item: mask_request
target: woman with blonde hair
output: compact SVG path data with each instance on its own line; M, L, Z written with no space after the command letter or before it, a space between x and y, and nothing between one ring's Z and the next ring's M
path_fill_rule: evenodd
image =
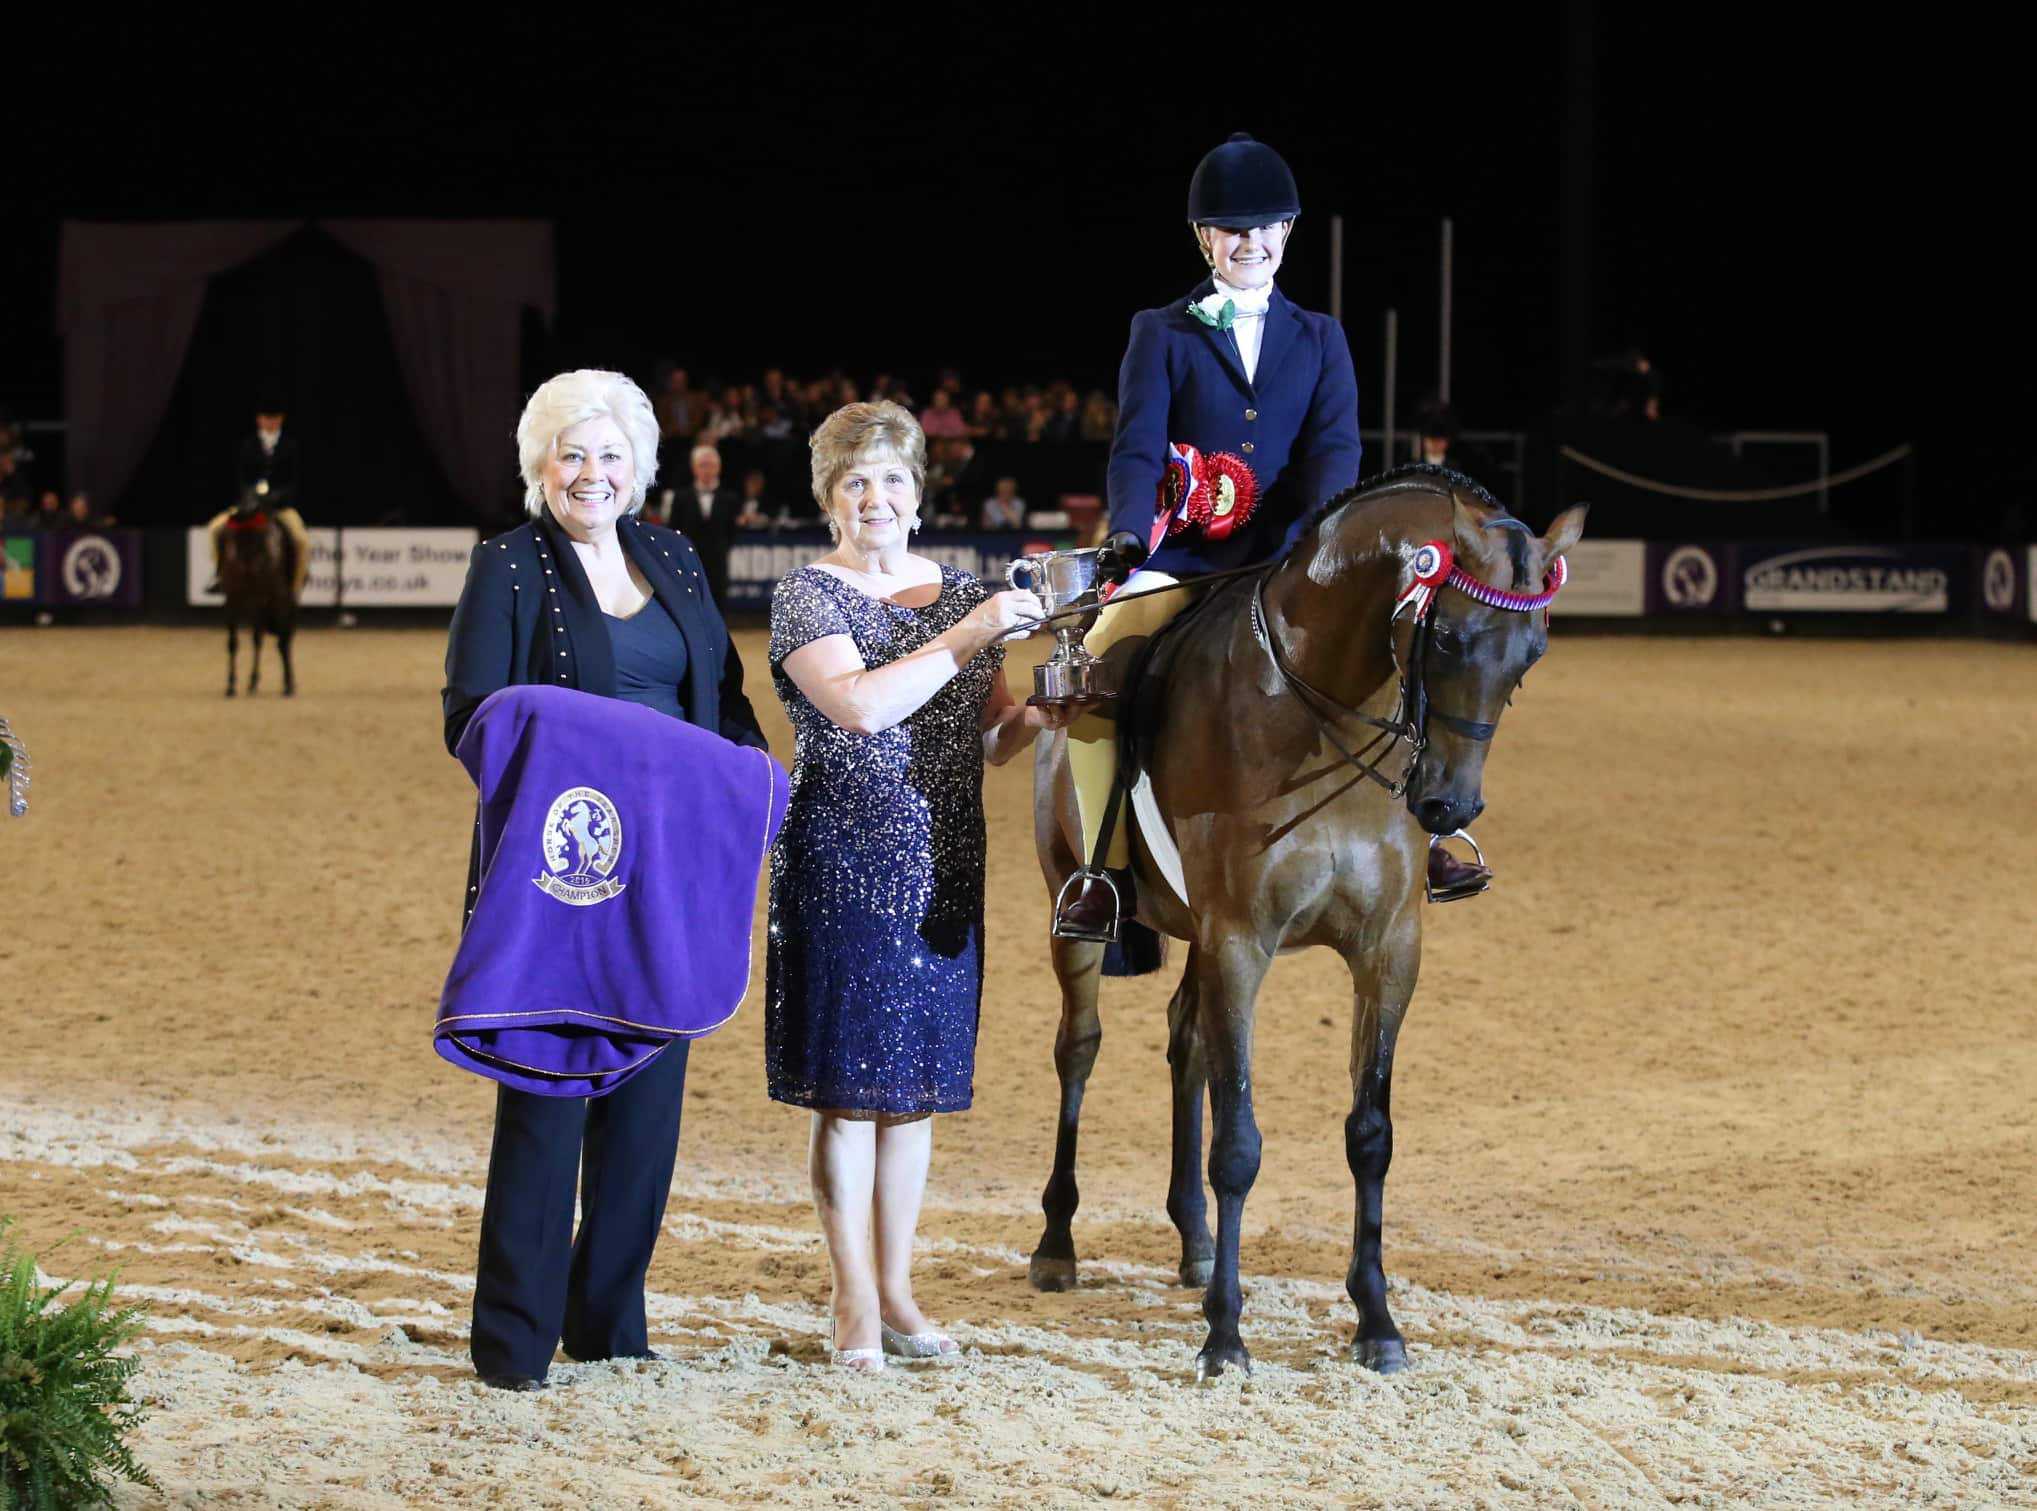
M1006 762L1060 716L1015 702L1004 684L1002 643L1042 612L1030 591L991 592L970 575L911 552L926 479L926 438L908 411L893 402L852 403L831 415L811 437L813 491L836 543L831 552L778 582L772 601L770 667L798 739L791 802L772 864L766 1028L769 1095L812 1111L808 1167L832 1265L834 1362L850 1368L881 1369L886 1355L911 1359L950 1356L958 1347L919 1311L910 1282L911 1248L930 1162L933 1114L969 1108L981 987L985 842L981 789L984 762Z
M762 750L766 745L743 689L741 663L707 591L700 561L685 536L637 518L657 468L658 424L651 402L635 383L619 373L583 369L558 375L532 393L516 432L530 522L477 546L450 631L443 696L446 746L455 750L477 708L492 693L511 684L544 684L634 702ZM650 1357L643 1285L664 1212L676 1155L688 1046L683 1038L666 1045L649 1066L601 1097L549 1096L500 1087L481 1230L470 1350L477 1372L492 1387L522 1391L542 1389L556 1347L576 1360ZM479 823L465 906L471 918L478 889ZM581 1212L578 1235L573 1230L576 1184Z

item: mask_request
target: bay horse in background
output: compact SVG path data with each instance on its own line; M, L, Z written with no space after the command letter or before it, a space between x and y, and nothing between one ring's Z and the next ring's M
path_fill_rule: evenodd
M228 665L225 696L236 696L236 667L240 627L246 625L252 632L252 658L247 690L251 696L258 691L263 633L274 634L283 668L284 697L295 695L292 649L297 612L293 547L269 500L252 489L243 492L228 518L221 536L220 577L228 636Z
M1351 1359L1384 1374L1406 1366L1405 1344L1389 1310L1381 1256L1383 1186L1392 1151L1390 1092L1395 1039L1417 982L1429 837L1460 831L1482 810L1483 763L1501 711L1547 643L1547 604L1566 574L1560 558L1581 536L1585 509L1570 509L1539 537L1468 477L1420 464L1385 474L1332 500L1309 521L1289 555L1262 572L1228 582L1175 622L1188 627L1154 656L1141 689L1137 755L1171 845L1136 828L1131 837L1139 921L1189 945L1185 971L1168 1009L1174 1147L1167 1210L1182 1238L1181 1283L1204 1286L1208 1335L1196 1359L1199 1379L1251 1367L1239 1330L1241 1218L1261 1161L1251 1060L1258 992L1276 953L1323 945L1343 956L1354 982L1346 1159L1356 1186L1354 1240L1346 1287L1358 1314ZM1076 1147L1082 1096L1101 1041L1097 997L1105 945L1055 937L1050 944L1063 1004L1054 1053L1061 1091L1054 1169L1043 1195L1045 1228L1029 1267L1033 1286L1053 1292L1075 1284ZM1076 821L1063 735L1035 758L1035 837L1050 896L1077 866ZM1219 1213L1214 1244L1207 1226L1202 1167L1202 1099L1207 1085L1213 1126L1208 1175Z

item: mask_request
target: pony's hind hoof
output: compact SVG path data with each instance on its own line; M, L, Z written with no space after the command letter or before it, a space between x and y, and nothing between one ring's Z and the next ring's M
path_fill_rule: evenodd
M1041 1292L1055 1293L1071 1291L1077 1287L1077 1267L1075 1259L1050 1257L1035 1253L1029 1264L1029 1278L1032 1288Z
M1202 1290L1207 1288L1213 1273L1213 1257L1183 1259L1178 1271L1178 1284L1184 1288Z
M1253 1372L1249 1354L1241 1343L1223 1345L1209 1344L1198 1354L1196 1362L1196 1378L1199 1383L1214 1383L1234 1371L1240 1378L1249 1378Z
M1399 1338L1371 1339L1359 1338L1351 1344L1350 1357L1352 1362L1383 1375L1398 1373L1408 1368L1409 1363L1404 1342Z

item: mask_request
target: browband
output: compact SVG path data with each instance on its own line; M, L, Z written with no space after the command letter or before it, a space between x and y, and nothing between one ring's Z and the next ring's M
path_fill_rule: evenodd
M1432 607L1436 590L1446 584L1458 588L1475 601L1493 608L1514 612L1528 612L1548 606L1567 581L1567 566L1562 556L1555 559L1545 577L1544 590L1538 594L1524 594L1501 589L1480 580L1455 563L1451 547L1445 541L1431 540L1417 548L1410 564L1412 580L1395 604L1396 614L1412 601L1417 618L1425 618Z

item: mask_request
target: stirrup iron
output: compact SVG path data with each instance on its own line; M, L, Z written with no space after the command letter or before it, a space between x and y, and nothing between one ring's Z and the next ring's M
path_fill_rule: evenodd
M1440 903L1465 899L1479 895L1490 889L1493 878L1484 860L1481 847L1467 831L1460 829L1447 836L1431 835L1429 851L1433 851L1447 839L1463 839L1473 850L1475 863L1486 873L1463 883L1438 889L1430 881L1425 852L1424 877L1425 896L1430 903Z
M1123 918L1123 896L1106 868L1078 867L1062 884L1055 897L1051 936L1113 945L1118 942ZM1108 925L1095 933L1068 926L1064 921L1064 913L1074 889L1078 889L1081 883L1092 878L1098 880L1108 889L1111 899L1112 914Z

